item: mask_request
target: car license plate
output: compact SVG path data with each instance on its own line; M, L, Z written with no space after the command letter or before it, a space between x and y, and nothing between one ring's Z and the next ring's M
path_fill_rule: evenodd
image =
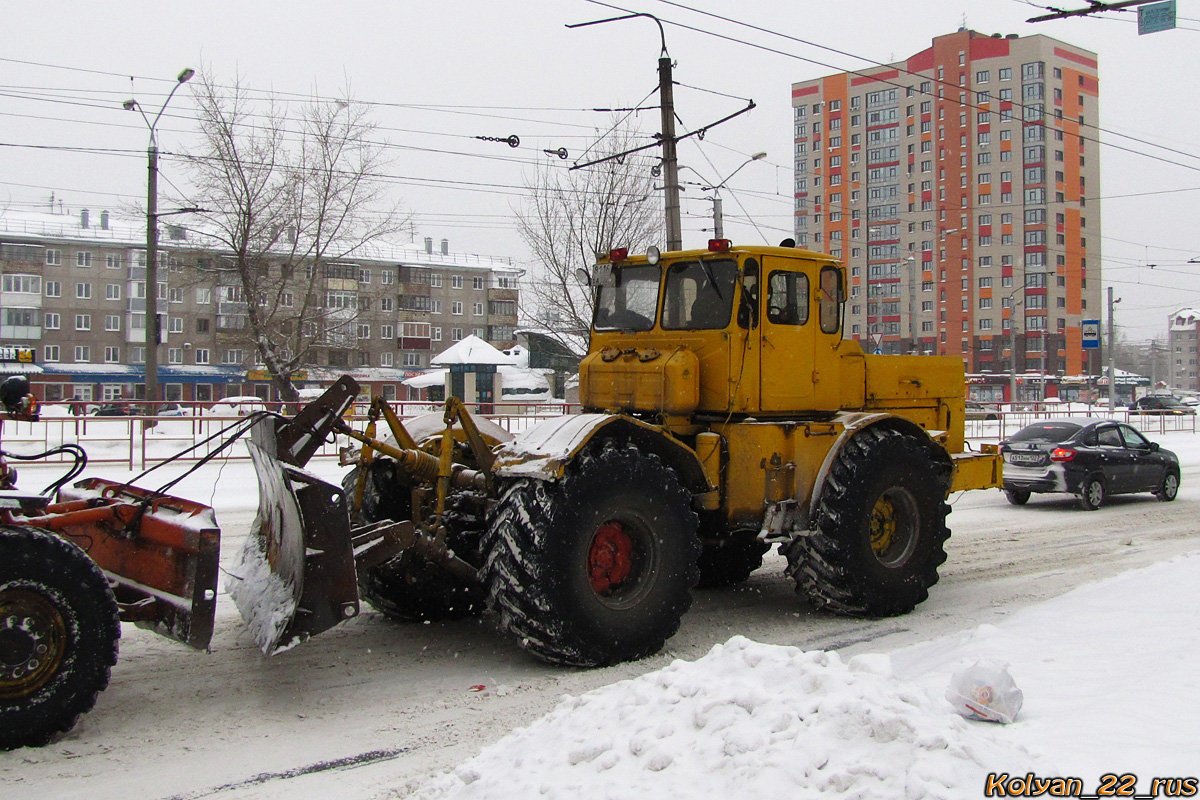
M1015 464L1038 464L1042 462L1044 456L1040 453L1008 453L1008 462Z

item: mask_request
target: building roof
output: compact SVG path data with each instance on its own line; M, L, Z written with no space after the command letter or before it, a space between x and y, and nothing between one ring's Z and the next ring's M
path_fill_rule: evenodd
M454 364L491 365L512 364L514 360L512 356L507 355L482 339L474 335L469 335L434 357L430 361L431 366L448 366Z

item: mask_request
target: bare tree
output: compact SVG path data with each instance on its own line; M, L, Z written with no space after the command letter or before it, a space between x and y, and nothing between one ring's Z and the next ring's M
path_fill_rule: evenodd
M375 129L365 108L352 100L310 101L296 111L273 96L258 102L238 79L230 86L220 85L207 70L196 86L202 144L187 156L196 192L193 201L209 210L207 231L215 240L209 248L224 252L218 263L218 291L237 313L219 316L219 331L255 349L284 400L299 399L289 376L301 367L314 366L316 353L328 347L354 347L358 307L354 292L334 290L337 280L356 280L352 265L344 263L371 243L398 231L407 223L396 206L387 206L380 173L384 165L383 145L370 139Z
M572 351L577 351L580 339L586 340L593 316L594 293L580 282L576 274L580 267L591 268L598 253L605 253L615 247L628 247L631 252L640 252L663 237L663 221L652 172L659 159L641 152L590 167L571 171L561 162L547 162L525 180L529 195L524 208L518 212L518 231L533 253L535 264L533 279L525 290L524 315L527 323L537 327ZM616 126L589 154L590 159L627 151L638 144L636 131L626 126Z

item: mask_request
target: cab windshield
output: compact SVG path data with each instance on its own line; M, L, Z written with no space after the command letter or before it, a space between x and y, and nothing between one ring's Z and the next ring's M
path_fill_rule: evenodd
M613 268L613 286L604 285L599 287L593 324L595 330L603 331L620 330L647 331L653 329L657 309L658 293L661 271L658 266L645 265Z
M664 296L662 327L668 330L689 330L722 329L729 325L732 311L734 291L737 277L737 262L732 259L677 262L671 265L667 272Z

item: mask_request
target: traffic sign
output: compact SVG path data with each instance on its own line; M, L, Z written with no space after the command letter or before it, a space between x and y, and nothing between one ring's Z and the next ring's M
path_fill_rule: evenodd
M1138 6L1138 33L1141 35L1173 29L1176 27L1176 5L1175 0L1167 0L1163 2Z
M1082 344L1082 349L1099 349L1100 345L1100 320L1081 320Z

